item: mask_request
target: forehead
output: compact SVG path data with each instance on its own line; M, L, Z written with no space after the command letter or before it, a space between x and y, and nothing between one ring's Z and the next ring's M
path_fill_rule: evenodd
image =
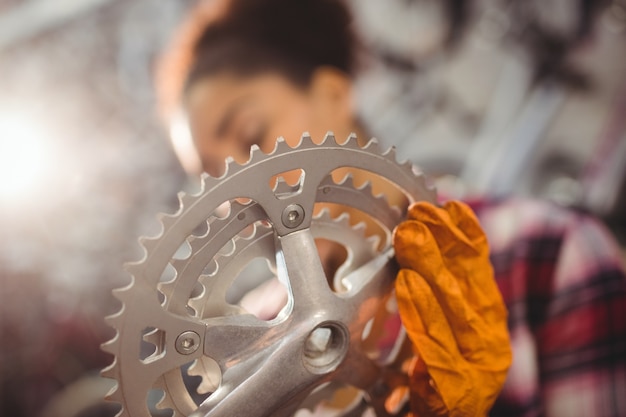
M299 89L290 82L282 75L274 73L263 73L255 76L239 76L228 74L219 74L201 79L192 86L186 96L184 105L191 118L199 111L217 114L225 110L236 101L249 99L272 101L300 93Z

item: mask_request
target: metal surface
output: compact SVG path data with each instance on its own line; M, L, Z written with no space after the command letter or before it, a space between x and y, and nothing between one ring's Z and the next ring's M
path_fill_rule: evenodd
M200 193L180 196L181 208L176 214L162 216L163 230L159 236L141 241L146 251L143 260L128 266L133 282L114 293L124 306L108 320L118 333L103 349L115 355L114 363L102 373L119 381L110 398L122 404L121 416L142 417L156 416L163 408L175 416L290 416L303 408L327 415L357 416L372 410L379 416L390 416L399 411L385 408L385 400L392 390L406 382L401 372L401 351L408 346L400 328L389 341L390 323L397 322L392 293L395 270L390 234L412 201L423 200L434 201L434 193L410 164L397 163L393 150L382 153L375 140L361 148L353 136L341 145L330 134L318 145L305 135L298 146L292 149L280 138L273 152L266 155L254 146L249 161L241 166L228 160L226 172L220 179L204 175ZM265 259L273 276L247 295L276 309L267 321L245 309L244 295L228 295L241 279L242 272L257 259ZM342 247L347 255L332 277L327 275L319 239L333 242L331 253ZM260 290L273 282L276 290L284 287L286 301L280 303ZM274 187L269 187L273 180L299 170L301 179L293 186L279 178ZM392 193L386 196L377 193L382 181ZM160 392L163 398L154 408L149 401ZM365 223L352 224L355 215Z

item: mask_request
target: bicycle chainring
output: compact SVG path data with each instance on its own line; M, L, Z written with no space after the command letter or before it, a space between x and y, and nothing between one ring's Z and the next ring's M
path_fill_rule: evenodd
M114 355L114 361L102 374L118 381L109 398L123 405L119 416L138 417L177 416L203 417L224 416L301 416L312 415L359 416L370 412L380 417L400 414L385 404L391 392L407 385L401 361L411 354L394 305L393 282L396 273L391 238L394 227L402 220L409 204L418 200L435 201L435 193L410 163L398 163L393 148L383 153L374 139L362 148L354 136L339 144L331 134L317 145L305 133L299 145L291 149L281 138L269 155L253 147L248 163L226 162L226 173L219 178L203 175L201 192L181 195L178 213L162 216L162 231L158 236L140 240L146 252L142 260L126 267L133 277L129 285L113 292L123 305L120 311L107 319L117 335L102 348ZM332 269L328 259L340 259Z

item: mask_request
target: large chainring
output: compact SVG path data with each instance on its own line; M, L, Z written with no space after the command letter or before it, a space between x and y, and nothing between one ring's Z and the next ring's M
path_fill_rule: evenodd
M118 381L109 398L122 404L120 416L139 417L173 416L287 416L322 415L359 416L369 412L379 416L400 415L385 403L392 391L405 385L400 360L407 344L393 304L393 280L396 272L390 236L411 202L422 200L434 202L435 194L410 163L397 163L393 149L383 153L374 139L362 148L353 135L340 145L330 133L319 145L306 135L294 149L279 139L274 150L267 155L254 146L247 164L226 161L226 173L218 179L204 174L200 193L180 196L179 212L161 217L163 228L158 236L141 240L146 253L143 259L126 267L133 277L129 285L113 293L122 303L121 311L107 319L117 335L102 347L114 355L114 362L102 373ZM340 267L329 270L326 260L342 253ZM272 313L268 315L249 307L251 301ZM300 179L291 185L284 179L294 175Z

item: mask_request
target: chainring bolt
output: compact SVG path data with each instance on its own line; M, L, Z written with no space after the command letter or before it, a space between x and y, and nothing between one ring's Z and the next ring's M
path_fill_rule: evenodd
M176 350L181 354L188 355L193 353L199 348L200 344L200 336L196 332L192 331L185 331L178 336L175 343Z
M290 228L295 228L299 226L303 221L305 216L304 209L300 205L296 204L289 204L283 211L281 219L285 227Z

